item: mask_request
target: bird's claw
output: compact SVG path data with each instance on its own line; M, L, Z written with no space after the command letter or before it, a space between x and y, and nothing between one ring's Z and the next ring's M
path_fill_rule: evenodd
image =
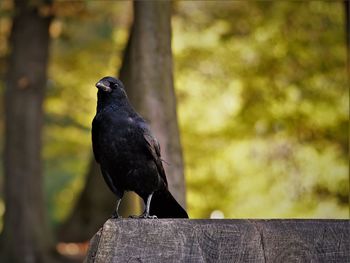
M149 216L145 216L142 218L149 219L157 219L159 218L155 215L147 215Z
M138 219L158 219L157 216L153 215L141 214L140 216L136 216L136 215L129 216L129 218Z
M122 216L121 216L115 212L111 215L111 219L122 219Z

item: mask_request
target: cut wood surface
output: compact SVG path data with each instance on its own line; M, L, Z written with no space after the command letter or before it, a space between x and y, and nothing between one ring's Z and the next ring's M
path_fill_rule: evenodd
M85 262L90 263L131 262L236 262L350 262L349 247L350 249L349 220L217 220L158 219L157 219L109 219L90 241L90 247Z

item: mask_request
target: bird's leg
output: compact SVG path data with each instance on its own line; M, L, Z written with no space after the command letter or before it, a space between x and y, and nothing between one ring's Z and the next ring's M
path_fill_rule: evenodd
M152 217L150 214L150 208L151 200L153 195L153 191L147 198L146 207L144 212L140 217L142 218L151 219L155 219L158 217L154 215Z
M150 209L150 205L153 194L152 192L148 197L147 200L146 204L145 213L144 213L147 217L151 215L149 215Z
M111 218L114 219L118 219L122 218L119 214L118 212L119 206L121 202L122 198L118 198L117 202L116 203L116 208L114 212L113 213Z
M151 219L155 219L158 217L156 216L151 216L150 213L150 208L151 200L153 195L153 191L150 195L148 195L146 203L145 211L139 216L131 216L131 218L140 218Z

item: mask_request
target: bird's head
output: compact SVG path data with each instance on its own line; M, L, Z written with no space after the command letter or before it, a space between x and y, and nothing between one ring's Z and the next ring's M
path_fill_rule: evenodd
M109 93L117 92L121 92L125 93L123 83L119 80L115 78L107 76L98 81L95 86L102 92Z

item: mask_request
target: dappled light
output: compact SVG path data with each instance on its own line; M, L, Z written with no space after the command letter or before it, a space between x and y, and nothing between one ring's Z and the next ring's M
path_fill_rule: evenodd
M344 43L344 21L341 4L318 2L304 3L278 2L245 3L241 2L216 4L208 2L195 3L187 2L179 4L179 10L173 21L174 31L173 46L175 57L179 118L185 155L188 190L188 201L190 214L195 217L209 217L213 210L220 209L229 218L253 217L344 218L349 217L348 198L348 112L349 104L346 71L346 49ZM192 22L194 7L200 19Z

